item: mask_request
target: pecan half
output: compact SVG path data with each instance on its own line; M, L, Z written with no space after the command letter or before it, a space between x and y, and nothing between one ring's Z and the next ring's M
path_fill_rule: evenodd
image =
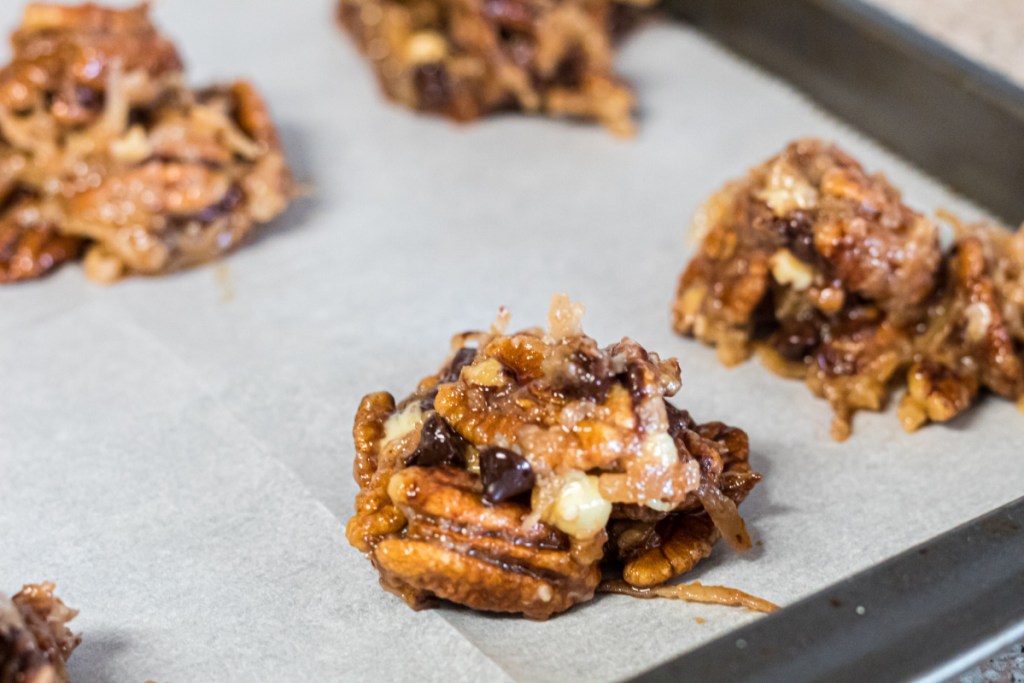
M531 618L544 618L591 598L601 576L592 550L603 545L603 535L589 540L591 558L573 545L565 534L542 522L526 523L530 508L514 503L484 504L479 479L467 471L449 467L431 468L411 467L394 474L388 486L389 496L408 521L402 537L384 539L374 548L373 559L383 574L419 591L415 601L419 604L435 596L485 611L521 612Z
M623 570L623 579L630 585L643 588L659 585L688 572L701 560L709 556L720 534L706 515L688 515L668 520L663 523L659 532L660 544L646 550L626 563Z

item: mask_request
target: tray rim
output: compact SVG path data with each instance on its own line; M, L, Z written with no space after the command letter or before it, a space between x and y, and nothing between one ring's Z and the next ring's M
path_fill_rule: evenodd
M820 591L760 620L731 631L696 649L653 668L629 680L640 683L685 682L718 683L754 683L758 681L853 683L878 680L941 683L1024 637L1024 544L1024 496ZM936 595L948 596L944 606L932 600Z

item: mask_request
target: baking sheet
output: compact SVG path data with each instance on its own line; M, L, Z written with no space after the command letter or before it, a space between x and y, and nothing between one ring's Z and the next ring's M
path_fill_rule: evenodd
M680 357L685 385L677 402L702 420L720 419L745 427L753 443L752 464L767 477L742 508L758 545L744 557L720 548L688 578L739 587L784 605L1018 496L1024 487L1019 414L1009 403L992 400L953 424L906 436L892 414L859 415L848 443L829 441L829 408L799 383L782 381L753 363L729 371L716 364L713 351L672 335L667 316L676 278L692 248L685 235L691 213L707 194L800 135L834 138L874 169L884 169L916 208L950 208L976 219L980 212L821 113L786 87L738 62L684 26L654 22L627 42L617 63L638 90L643 109L638 139L620 142L597 128L508 116L469 128L411 115L380 100L369 71L331 24L331 2L166 1L155 8L160 25L180 43L194 83L246 74L258 81L279 120L289 159L315 190L255 242L223 263L167 278L96 286L70 266L48 280L0 290L0 590L14 591L25 581L55 579L65 600L82 611L75 625L85 636L69 667L75 680L490 680L617 680L680 654L758 616L734 609L605 596L545 624L448 608L416 614L377 587L375 572L342 536L353 503L351 419L362 394L382 388L402 395L443 360L451 333L488 325L500 304L513 309L513 327L541 324L551 292L566 291L589 306L584 328L605 344L628 334L652 350ZM13 27L22 2L0 5L0 27Z

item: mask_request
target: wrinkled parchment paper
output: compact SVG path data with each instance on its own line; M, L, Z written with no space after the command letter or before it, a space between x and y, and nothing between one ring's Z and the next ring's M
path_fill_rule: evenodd
M156 13L161 26L180 43L194 83L243 75L256 79L280 122L288 156L313 191L251 245L222 263L167 278L129 280L108 288L88 283L74 265L41 282L0 289L0 590L15 592L23 582L50 579L81 614L74 624L85 636L69 667L75 681L429 680L614 680L639 672L758 617L737 609L607 596L543 624L451 608L415 613L378 587L374 570L342 537L353 502L351 419L362 394L383 388L402 395L443 361L451 333L489 325L500 304L511 307L514 327L542 324L551 292L564 291L587 304L586 330L606 344L628 334L660 354L680 356L685 383L677 402L702 420L723 419L750 431L754 466L767 477L742 508L758 545L744 557L721 547L688 578L738 587L785 605L1018 496L1024 489L1020 414L996 399L952 424L905 436L892 414L857 416L854 436L844 445L829 441L829 408L799 383L780 380L754 363L730 371L717 364L712 351L670 333L668 311L677 276L692 248L685 235L692 211L707 194L800 135L836 138L873 169L885 169L915 208L945 207L979 216L941 187L818 112L802 98L679 25L651 24L626 43L618 64L636 86L643 108L638 139L620 142L598 128L508 116L467 128L413 115L382 102L369 71L331 22L331 2L161 1ZM23 2L0 3L0 27L13 27Z

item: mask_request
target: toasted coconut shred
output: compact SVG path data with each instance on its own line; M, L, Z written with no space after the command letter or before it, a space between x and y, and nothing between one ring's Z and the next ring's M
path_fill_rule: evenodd
M644 599L661 598L682 600L689 602L742 607L755 612L770 613L779 609L778 605L736 589L722 586L708 586L697 582L658 586L644 589L634 587L622 581L605 581L598 588L598 592L622 594Z

